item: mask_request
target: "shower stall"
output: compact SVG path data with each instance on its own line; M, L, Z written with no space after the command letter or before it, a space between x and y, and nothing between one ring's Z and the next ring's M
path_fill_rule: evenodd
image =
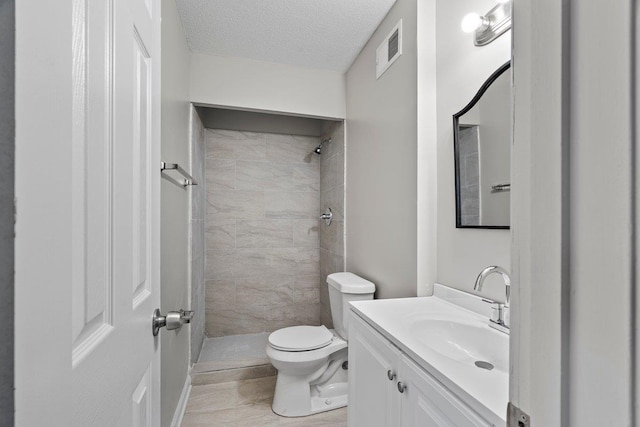
M192 109L191 160L194 177L199 177L202 185L191 193L190 243L192 307L196 313L192 327L192 383L202 384L273 375L274 371L264 353L269 332L288 326L331 324L328 292L325 282L327 274L344 270L344 229L345 139L343 122L209 108L197 107ZM319 217L329 209L333 215L330 225Z

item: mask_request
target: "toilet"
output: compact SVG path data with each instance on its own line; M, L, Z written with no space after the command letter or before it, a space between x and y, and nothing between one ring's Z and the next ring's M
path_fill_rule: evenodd
M348 390L347 379L347 337L349 310L348 302L372 299L375 289L375 284L349 272L341 272L327 275L327 283L329 291L331 312L335 330L331 330L323 326L296 326L280 329L270 334L266 351L268 357L278 372L272 408L274 412L282 416L291 417L305 416L346 406Z

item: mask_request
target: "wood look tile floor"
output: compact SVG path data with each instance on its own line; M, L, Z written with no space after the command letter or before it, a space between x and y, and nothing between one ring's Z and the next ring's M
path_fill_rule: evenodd
M281 417L272 412L271 405L276 377L268 377L205 385L193 386L191 392L181 427L216 427L220 426L251 427L347 427L347 407L306 417L291 418Z

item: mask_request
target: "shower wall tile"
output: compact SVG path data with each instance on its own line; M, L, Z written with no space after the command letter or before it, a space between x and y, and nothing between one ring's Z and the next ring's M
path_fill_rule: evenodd
M261 307L264 307L268 292L266 286L265 280L260 277L249 277L251 278L236 279L236 296L237 308L241 307L246 310L250 310L259 311Z
M338 156L334 155L325 160L323 158L321 161L321 189L326 190L333 189L342 183L338 181Z
M240 219L257 219L264 218L265 211L264 202L264 193L257 191L214 191L207 191L207 215L213 215L219 218Z
M236 183L236 165L234 160L218 159L207 159L205 162L205 166L206 170L205 177L206 186L209 191L218 190L230 190L235 189Z
M239 160L235 162L236 166L236 190L263 191L268 188L268 183L271 173L271 163L264 161L249 161Z
M217 130L206 130L206 220L204 225L206 239L206 333L210 336L218 336L269 331L283 327L304 324L320 324L320 302L319 281L320 267L319 238L317 217L320 213L320 157L313 152L319 143L318 138Z
M271 258L271 251L279 250L280 249L275 249L268 251L264 249L252 248L242 248L236 250L235 256L233 260L232 270L234 278L260 276L264 275L264 274L269 262L266 257Z
M320 290L317 284L313 288L295 289L293 295L293 301L297 304L319 304L320 298Z
M223 310L235 310L236 306L236 287L234 279L221 279L217 280L206 280L206 305L207 309L216 311Z
M318 192L273 192L269 191L264 193L265 199L265 215L269 218L293 218L297 219L308 218L314 218L319 215L320 205Z
M328 326L332 326L329 294L327 286L323 285L328 275L335 272L344 271L344 214L345 210L344 199L345 167L344 168L345 153L344 124L338 123L329 129L323 138L331 138L331 142L324 145L321 160L321 183L320 206L323 211L327 208L332 208L333 220L329 227L322 221L318 221L320 248L319 255L320 283L318 297L319 301L318 305L319 315L322 323Z
M321 308L319 303L315 303L311 304L294 304L295 310L295 317L303 322L303 324L314 326L319 326L321 314L320 313Z
M236 219L208 219L206 223L205 232L206 247L208 252L212 252L219 249L235 249L236 245Z
M232 250L221 249L207 250L205 270L205 280L213 280L232 279L234 278L236 254L235 248Z
M337 122L330 127L322 138L322 139L326 139L331 138L331 142L324 144L322 150L322 156L329 158L341 152L344 153L344 126L342 122Z
M205 235L204 231L205 213L205 203L206 185L204 177L205 149L205 129L195 109L191 106L190 113L191 128L190 133L190 163L189 168L191 174L199 185L189 187L190 210L189 233L189 247L188 252L190 260L190 309L194 311L194 315L190 324L190 350L191 362L197 362L205 335L206 286L205 281Z
M295 278L292 276L274 276L266 278L265 285L266 293L264 302L267 309L271 309L271 307L283 304L289 305L294 303L294 288Z
M279 275L287 273L290 274L295 275L296 267L298 259L297 254L299 249L293 248L274 248L264 252L265 258L265 265L262 274Z
M312 275L316 276L320 274L319 261L319 249L315 248L301 248L297 250L296 257L296 267L295 271L297 276L308 276Z
M293 231L294 247L306 247L319 248L319 233L318 220L314 219L293 220Z
M191 219L190 223L191 227L191 254L192 258L204 257L205 251L205 238L204 219ZM202 266L203 270L204 272L204 266Z
M288 248L293 247L294 242L293 237L293 221L288 219L280 220L275 220L238 220L236 231L236 244L238 248Z
M206 150L206 159L212 159L263 160L266 158L266 141L265 134L251 132L247 132L207 129L206 135L207 139Z
M266 189L272 191L320 191L320 184L318 178L320 171L320 165L318 162L306 163L294 163L273 162L269 163L268 185Z
M292 162L315 163L319 163L320 160L314 151L319 143L319 139L314 137L295 136L275 134L266 134L267 159L278 162Z
M298 325L302 325L305 323L297 315L296 306L293 304L273 305L266 312L266 332L271 332L281 328Z

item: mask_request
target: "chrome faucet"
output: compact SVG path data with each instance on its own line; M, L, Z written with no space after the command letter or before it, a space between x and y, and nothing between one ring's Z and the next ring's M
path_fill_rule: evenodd
M490 326L503 332L508 333L509 327L508 311L510 302L510 291L511 281L508 272L503 268L499 266L488 266L478 275L474 286L474 290L481 291L485 280L490 274L499 274L503 278L505 285L505 303L503 304L494 301L484 300L483 301L496 305L493 308L495 313L490 320Z

